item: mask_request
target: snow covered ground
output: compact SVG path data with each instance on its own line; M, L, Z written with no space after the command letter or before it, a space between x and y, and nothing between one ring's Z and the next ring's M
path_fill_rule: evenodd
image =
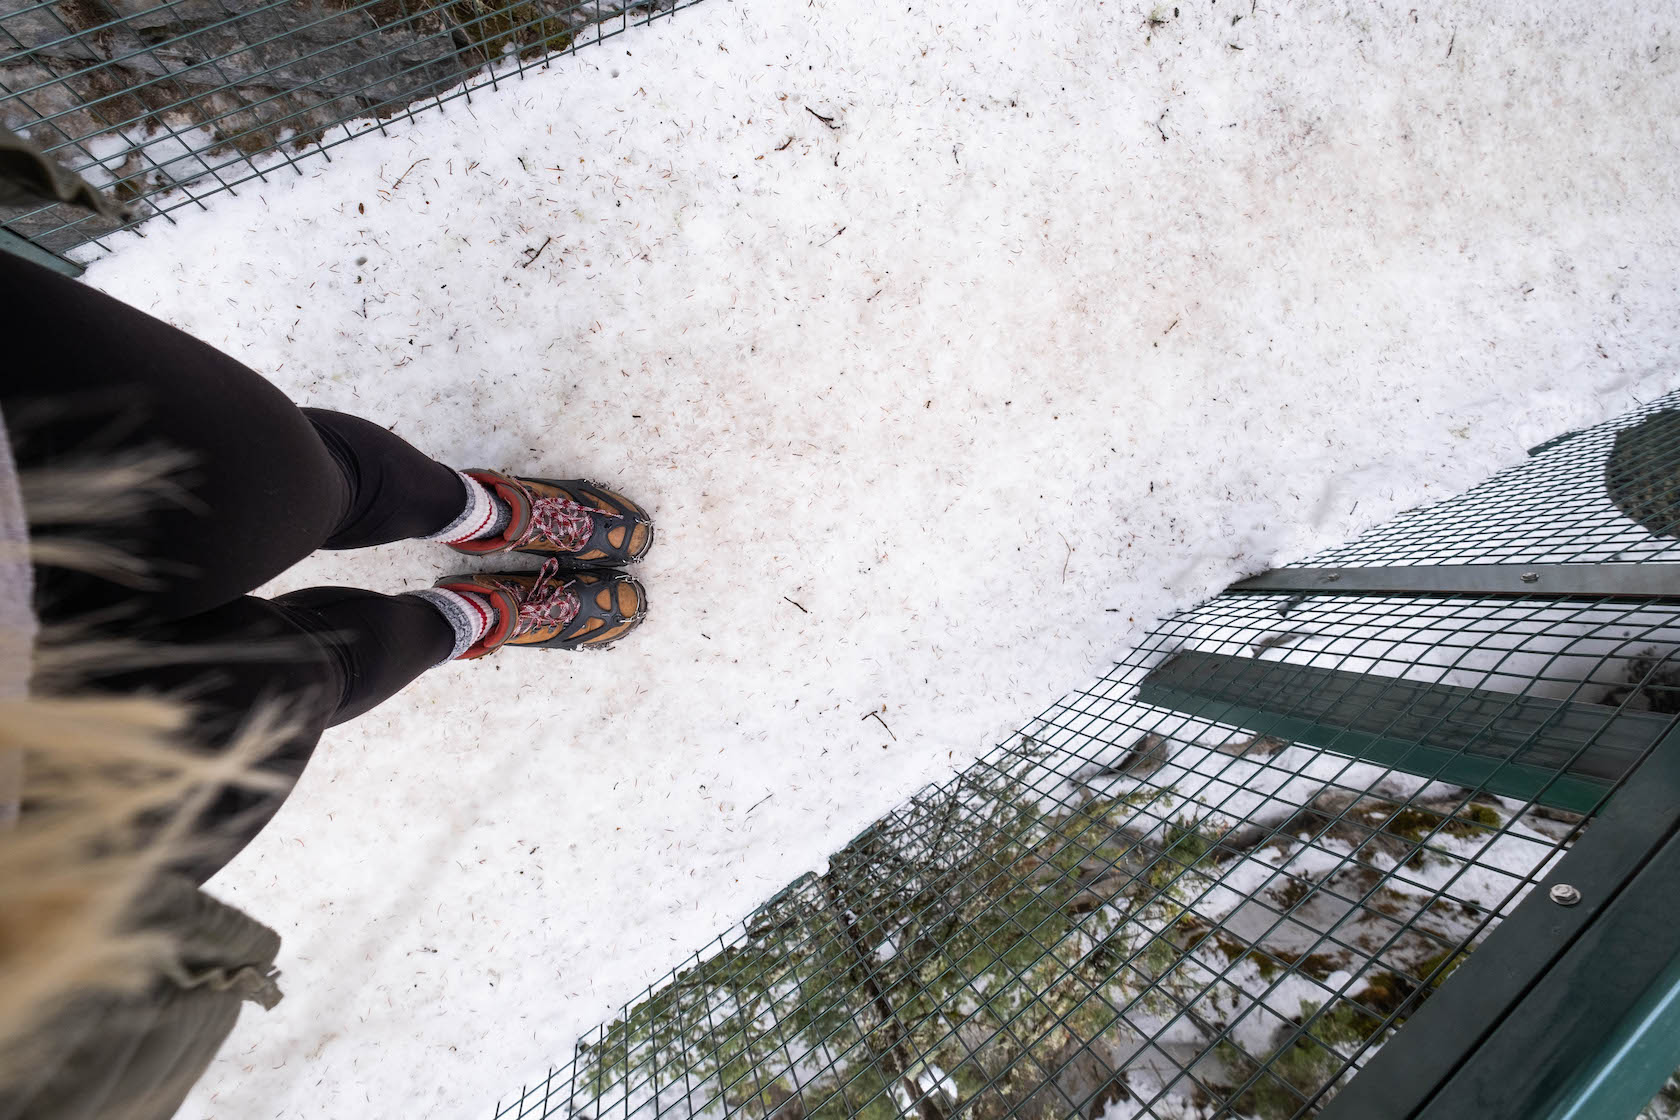
M519 81L342 147L300 179L287 170L121 244L87 279L242 357L301 401L377 419L449 463L600 477L650 506L662 533L645 573L654 610L642 632L601 658L512 654L434 671L384 707L328 735L289 805L211 888L281 930L288 997L273 1013L247 1013L184 1117L476 1116L569 1051L574 1038L907 794L975 756L1132 643L1148 621L1252 572L1469 485L1541 440L1680 385L1674 306L1680 282L1680 36L1662 4L1393 6L1090 3L1038 10L980 0L883 5L713 0ZM418 587L455 565L437 546L406 545L311 559L273 586Z

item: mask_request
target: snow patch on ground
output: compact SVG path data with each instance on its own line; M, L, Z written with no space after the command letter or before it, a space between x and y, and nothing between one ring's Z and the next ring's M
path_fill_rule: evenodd
M328 735L287 808L211 888L282 930L288 999L271 1013L247 1013L183 1116L474 1116L566 1054L574 1038L923 783L949 774L1130 645L1151 620L1256 571L1463 488L1547 438L1675 386L1677 68L1673 30L1639 3L1370 10L1307 2L1270 11L1197 3L1158 27L1135 5L1082 5L1034 19L1016 5L939 0L902 9L831 0L796 7L714 0L516 82L339 148L300 178L287 169L123 241L89 281L241 357L303 403L367 415L450 463L599 477L649 506L662 534L645 572L653 613L637 636L602 658L512 654L435 670L384 707ZM441 548L415 544L312 558L268 590L334 582L391 590L420 586L457 565Z

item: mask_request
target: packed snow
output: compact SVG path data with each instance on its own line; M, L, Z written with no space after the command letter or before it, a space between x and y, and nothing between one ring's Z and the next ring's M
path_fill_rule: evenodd
M306 163L119 240L87 280L241 357L300 401L384 422L446 463L599 478L647 504L659 522L646 626L606 656L505 653L434 670L380 709L328 734L288 806L210 888L282 931L285 1003L245 1015L183 1117L480 1116L568 1054L574 1039L915 789L963 765L1130 646L1151 620L1254 572L1466 487L1557 432L1607 417L1675 386L1680 45L1665 7L1643 4L1390 6L1092 3L1038 11L985 0L909 4L708 2ZM267 590L336 582L392 591L424 585L459 563L439 546L408 544L311 558Z

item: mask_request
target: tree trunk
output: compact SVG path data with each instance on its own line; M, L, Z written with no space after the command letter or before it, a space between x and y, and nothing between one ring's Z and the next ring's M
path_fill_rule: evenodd
M870 999L875 1011L880 1016L886 1042L876 1053L893 1078L901 1083L911 1098L921 1120L947 1120L945 1112L929 1095L910 1071L915 1062L905 1047L899 1020L875 980L871 968L872 955L865 944L852 914L842 903L833 885L825 879L823 885L831 908L845 930L855 958L851 972Z

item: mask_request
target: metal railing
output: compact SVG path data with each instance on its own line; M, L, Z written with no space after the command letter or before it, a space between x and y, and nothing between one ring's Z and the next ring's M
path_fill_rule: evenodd
M918 1117L1258 1118L1511 1117L1674 1115L1675 1085L1652 1100L1680 1058L1680 932L1669 916L1680 873L1680 540L1680 393L1632 415L1558 440L1463 496L1404 516L1342 547L1250 580L1161 624L1138 650L950 782L927 790L852 841L821 876L804 877L580 1043L565 1064L496 1109L498 1120L544 1117Z
M61 164L134 209L134 224L202 203L211 196L278 173L302 173L303 164L358 136L383 129L392 117L412 114L548 65L552 58L689 6L694 0L127 0L45 0L0 10L0 121L31 138ZM0 249L34 249L70 266L64 255L88 245L104 251L104 238L123 224L60 204L0 215Z

